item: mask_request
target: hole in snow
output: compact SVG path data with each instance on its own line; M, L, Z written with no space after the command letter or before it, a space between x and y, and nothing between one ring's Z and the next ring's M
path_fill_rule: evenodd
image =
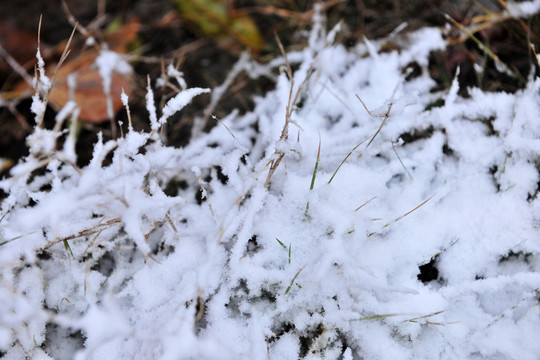
M238 285L232 289L233 294L229 297L229 302L224 305L233 317L237 317L241 315L241 314L249 318L249 314L242 314L241 309L241 305L249 294L249 290L246 279L238 279Z
M43 185L39 188L39 190L37 191L47 193L51 191L52 187L50 183L47 183Z
M186 180L182 179L177 179L179 180L174 180L168 183L164 190L164 193L168 196L173 197L178 195L180 190L186 190L189 186L188 182Z
M195 307L195 333L198 335L203 330L207 327L208 323L207 315L207 308L210 298L205 300L199 295L196 300Z
M521 262L526 264L530 264L534 254L526 252L527 253L525 253L521 251L516 252L512 251L509 251L506 255L501 257L499 260L499 265L509 262Z
M393 186L401 184L405 179L405 175L402 173L398 173L394 175L393 175L391 179L386 183L386 187L389 188L390 188Z
M91 270L97 271L106 277L110 276L114 270L116 266L116 263L115 258L112 252L108 251L99 259L95 265L91 267Z
M264 288L262 288L261 291L260 300L264 300L269 302L271 303L275 303L277 299L276 293Z
M224 185L226 185L227 184L229 179L227 175L223 174L222 169L220 166L215 166L216 172L216 176L219 181Z
M533 193L529 193L528 196L527 200L529 203L535 200L540 192L540 181L538 181L535 188L532 192ZM535 163L535 167L538 173L540 174L540 161L536 159Z
M195 195L195 199L198 205L200 205L205 201L207 200L208 187L207 185L211 182L212 178L211 174L207 174L203 179L203 184L198 186L200 188L196 191Z
M55 359L72 359L74 354L78 351L84 348L84 345L86 338L80 330L74 331L72 329L61 327L52 323L47 323L45 332L46 334L46 338L44 344L44 350Z
M300 358L304 358L308 353L313 343L325 330L325 329L322 323L319 323L316 327L312 328L308 328L305 335L300 337Z
M166 256L174 252L175 250L175 246L169 244L168 245L164 239L158 244L154 255L161 254L164 256Z
M425 110L426 111L433 110L431 109L438 108L444 106L445 102L444 99L440 98L437 99L431 102L426 105Z
M199 188L195 194L195 199L198 205L201 205L206 199L203 195L203 190Z
M535 189L532 194L528 194L527 200L529 203L533 201L537 198L539 193L540 193L540 180L537 184Z
M408 144L419 140L426 139L432 136L434 132L434 128L431 126L426 129L422 130L415 129L409 132L403 133L397 138L401 138L404 142L404 144Z
M112 164L113 163L114 151L111 151L107 153L102 162L102 168L104 168Z
M454 155L454 150L451 148L449 146L447 142L445 142L442 149L443 154L447 155L445 156L453 157Z
M405 81L409 81L418 77L422 74L422 70L420 66L417 62L413 61L406 65L402 70L402 74L405 75Z
M494 165L490 167L489 171L491 175L495 186L496 186L497 192L499 192L501 191L501 187L499 182L498 179L498 166L496 165Z
M52 254L49 251L42 249L36 254L39 260L49 260L52 258Z
M248 255L252 256L261 249L261 246L258 244L257 239L257 235L253 235L248 241L247 243L246 250L246 255Z
M269 344L281 338L281 336L285 334L295 330L295 325L291 322L287 321L282 323L278 326L274 328L272 328L272 335L268 336L267 336L266 340Z
M427 263L419 266L420 273L417 275L419 281L420 281L424 284L426 284L432 281L435 281L439 279L439 271L437 267L437 262L438 256L435 256Z
M486 126L487 136L499 136L499 132L495 129L494 125L494 121L497 119L493 116L489 117L484 117L477 120L479 121Z
M249 153L248 153L244 154L244 155L240 157L240 161L243 165L247 165L247 158L249 155Z
M338 123L343 117L343 114L340 114L336 115L331 115L327 116L329 123L333 125Z

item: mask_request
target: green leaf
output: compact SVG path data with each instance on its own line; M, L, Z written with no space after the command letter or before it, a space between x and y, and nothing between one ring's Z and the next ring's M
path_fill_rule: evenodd
M291 252L292 242L289 246L288 251L288 262L290 265L291 261Z
M287 249L287 246L281 241L277 238L276 239L281 246L285 249Z
M74 259L74 255L67 240L63 240L63 243L66 250L69 251L69 252Z

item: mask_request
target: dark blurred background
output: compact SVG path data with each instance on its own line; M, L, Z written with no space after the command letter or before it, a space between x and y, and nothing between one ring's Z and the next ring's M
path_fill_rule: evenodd
M54 64L58 59L76 20L98 41L119 42L121 50L129 55L135 71L130 99L133 120L136 128L148 127L147 115L143 100L148 75L153 85L164 69L162 64L174 64L182 72L189 87L216 87L222 83L242 52L247 50L256 61L265 62L280 54L273 34L278 35L287 50L302 48L306 43L305 30L311 29L314 0L249 0L121 0L117 1L91 0L37 0L2 0L0 4L0 41L3 51L0 55L0 89L4 105L0 110L0 157L15 162L27 153L24 140L34 126L29 97L20 95L21 78L6 61L7 55L16 60L29 75L33 77L39 18L41 14L41 51L47 63ZM383 38L404 23L402 34L427 26L447 27L448 50L432 54L430 61L430 74L437 82L436 92L448 88L456 70L460 66L461 95L467 96L467 87L478 87L488 91L517 91L525 85L525 80L535 69L535 58L529 43L536 44L540 29L538 16L522 20L501 18L506 4L504 0L434 0L412 1L382 0L329 0L321 3L329 29L340 21L344 27L337 40L349 48L366 38L370 39ZM253 109L253 95L262 95L273 87L272 81L264 78L252 80L245 74L240 74L216 107L215 114L223 117L235 108L243 112ZM170 145L181 146L188 142L193 118L200 115L210 99L202 95L172 121L166 133ZM77 145L81 166L88 162L97 131L102 131L106 137L113 137L110 122L83 122ZM501 74L495 67L494 61L478 48L479 40L515 72L515 76ZM83 54L91 46L85 43L85 35L78 33L74 39L68 62ZM474 30L475 39L466 35L447 19L446 14L462 25ZM173 88L156 90L156 97L161 103L174 94ZM46 127L54 123L55 107L47 109ZM398 46L389 42L384 51L399 50ZM125 120L125 111L118 111L116 120Z

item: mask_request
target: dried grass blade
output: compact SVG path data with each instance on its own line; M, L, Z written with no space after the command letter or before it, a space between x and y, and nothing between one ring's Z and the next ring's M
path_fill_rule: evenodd
M330 179L329 178L328 184L330 184L341 167L354 152L355 150L371 137L372 136L370 136L363 140L352 149L342 161L334 172Z
M364 317L350 320L351 321L357 321L374 320L387 318L392 317L401 316L405 314L395 313L391 313L389 314L380 314L369 316Z
M421 207L431 200L436 194L436 193L432 195L427 199L425 200L420 204L411 210L393 220L393 221L383 226L385 227L385 228L407 216Z
M302 268L300 268L291 281L289 286L287 288L284 294L285 295L287 295L294 283L294 282L299 275L304 269L307 265L306 263Z
M439 311L429 314L413 318L405 320L407 322L415 322L418 320L419 320L435 316L440 314L446 311L442 310L440 311Z
M365 202L361 205L355 209L355 213L356 212L369 203L377 197L375 196Z
M392 147L394 152L403 168L411 180L412 179L414 178L412 176L404 164L396 149L396 148L393 142L392 143Z

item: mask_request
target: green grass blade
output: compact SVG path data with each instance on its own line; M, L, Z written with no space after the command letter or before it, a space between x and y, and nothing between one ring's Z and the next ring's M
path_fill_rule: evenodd
M281 241L276 237L277 242L285 249L287 249L287 246Z
M313 172L310 187L310 191L312 191L314 187L316 176L318 171L318 167L320 159L321 145L321 139L319 135L319 142L317 156L316 161ZM306 205L305 214L304 214L306 218L309 218L309 200Z
M321 147L321 140L319 136L319 140L318 151L316 161L313 172L310 188L310 190L313 190L317 173L320 159Z
M67 240L63 240L63 243L66 250L69 251L69 252L74 259L74 255Z
M291 252L292 242L289 246L288 251L288 262L290 265L291 261Z
M299 275L304 269L307 265L306 263L302 268L300 268L291 281L289 286L287 288L284 294L285 295L287 295L291 288L294 284L296 279ZM300 288L302 287L300 286L299 286Z

